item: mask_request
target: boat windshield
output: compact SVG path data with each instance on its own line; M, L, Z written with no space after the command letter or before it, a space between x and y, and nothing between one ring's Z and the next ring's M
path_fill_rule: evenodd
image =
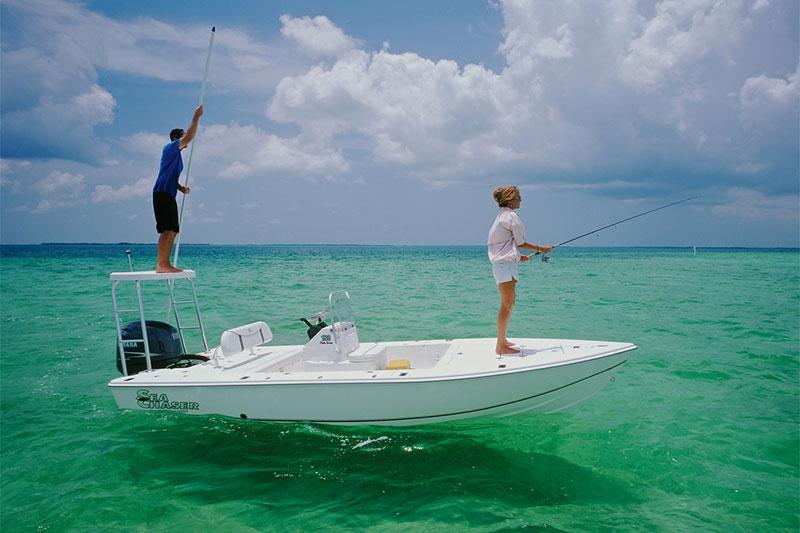
M349 354L358 348L359 344L357 332L349 294L346 290L337 291L331 292L329 296L329 315L332 322L333 340L337 351L341 354Z

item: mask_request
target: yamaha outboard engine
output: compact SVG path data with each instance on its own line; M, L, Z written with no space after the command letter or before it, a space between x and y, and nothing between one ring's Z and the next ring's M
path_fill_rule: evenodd
M147 336L151 359L152 369L163 368L177 361L182 354L179 332L168 323L146 320ZM121 332L126 361L127 371L129 375L135 374L147 368L141 324L138 320L127 324L122 328ZM116 360L117 369L122 373L122 366L118 345Z

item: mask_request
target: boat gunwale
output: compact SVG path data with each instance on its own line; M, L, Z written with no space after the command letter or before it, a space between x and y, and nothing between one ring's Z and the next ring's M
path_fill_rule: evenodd
M121 376L110 381L107 386L111 388L126 388L150 386L187 387L251 386L302 385L320 386L334 384L398 383L396 384L456 381L510 375L527 372L538 371L570 365L575 365L621 354L638 349L636 345L631 343L623 348L602 353L586 358L571 359L543 365L518 368L510 368L488 372L484 371L472 374L454 374L442 376L431 376L423 377L391 375L365 378L327 379L322 381L317 378L297 380L269 380L262 378L251 381L245 381L240 378L234 380L218 381L203 381L183 382L151 380L146 382L118 381L123 379L148 374L144 372L131 376ZM302 372L311 375L318 375L325 372ZM368 373L385 372L384 370L369 370ZM263 375L278 374L284 374L281 372L270 372Z

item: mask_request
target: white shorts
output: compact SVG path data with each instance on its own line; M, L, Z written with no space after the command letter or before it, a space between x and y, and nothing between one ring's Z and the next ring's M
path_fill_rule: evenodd
M519 268L517 262L499 262L492 265L493 274L497 284L519 279Z

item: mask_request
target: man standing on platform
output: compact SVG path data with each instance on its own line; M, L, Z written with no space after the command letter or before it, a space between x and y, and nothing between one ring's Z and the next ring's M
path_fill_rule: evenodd
M153 205L156 221L157 232L160 234L158 242L158 253L156 271L160 273L181 272L182 270L170 265L170 255L175 238L180 231L178 211L176 199L177 191L188 194L191 188L179 185L178 179L183 167L181 152L194 139L197 129L199 120L203 113L203 106L198 106L194 113L190 126L186 132L178 127L170 132L170 142L163 148L159 174L153 188Z

